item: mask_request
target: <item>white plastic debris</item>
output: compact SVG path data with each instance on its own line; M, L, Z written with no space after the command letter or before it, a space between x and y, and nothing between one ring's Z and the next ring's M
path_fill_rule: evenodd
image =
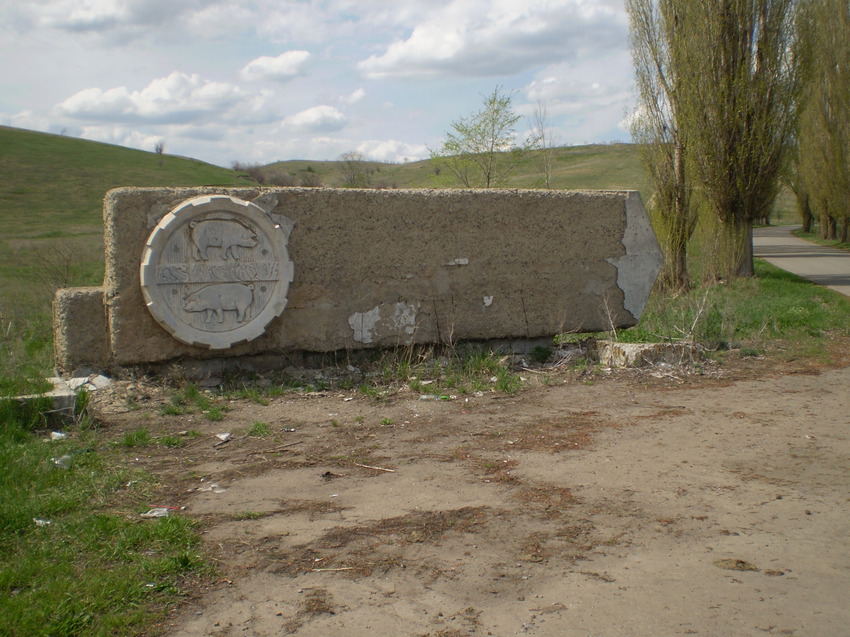
M225 442L231 440L232 436L233 435L229 432L225 432L225 433L216 434L216 437L220 439L221 441Z
M52 524L52 521L38 518L33 518L33 521L37 527L44 527L48 526Z
M156 518L167 517L169 514L169 509L166 507L158 507L154 508L151 508L148 512L139 514L141 518L149 518L147 519Z
M227 488L220 487L220 485L216 483L211 483L203 487L198 488L198 491L205 492L211 492L219 494L225 492Z
M55 466L60 468L65 469L69 468L72 460L72 456L67 454L61 457L57 458L51 458Z
M62 440L66 439L67 438L67 434L62 432L55 431L51 432L50 437L51 441Z

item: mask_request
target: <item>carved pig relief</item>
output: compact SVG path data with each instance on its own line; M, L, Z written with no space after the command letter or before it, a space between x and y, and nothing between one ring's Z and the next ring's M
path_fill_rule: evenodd
M152 232L145 247L140 270L142 291L149 310L160 325L180 341L213 349L226 349L238 343L256 338L262 334L271 320L280 315L286 305L289 284L293 278L294 268L288 252L288 232L257 205L230 196L203 196L183 202L162 218Z

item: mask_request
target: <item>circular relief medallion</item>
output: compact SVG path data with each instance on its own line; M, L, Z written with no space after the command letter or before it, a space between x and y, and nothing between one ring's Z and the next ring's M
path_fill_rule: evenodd
M160 220L150 235L144 250L140 271L142 292L149 310L159 324L177 339L187 344L222 349L259 337L272 319L281 314L287 303L287 292L295 270L287 249L288 234L255 204L232 197L216 195L193 198L182 203Z

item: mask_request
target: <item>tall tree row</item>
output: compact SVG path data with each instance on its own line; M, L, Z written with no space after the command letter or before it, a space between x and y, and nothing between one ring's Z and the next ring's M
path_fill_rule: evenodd
M795 31L795 0L628 0L627 5L631 20L633 54L640 88L641 113L651 113L658 100L669 125L647 129L650 134L644 140L666 149L652 164L653 175L670 171L671 157L674 176L677 164L682 172L680 189L696 188L727 231L733 250L732 275L749 276L753 275L752 229L754 221L768 214L779 188L779 175L793 130L798 74L793 58ZM690 207L676 207L675 199L668 200L667 216L687 229L692 213ZM656 46L662 63L647 67L640 45L651 37L664 43ZM641 74L654 75L654 79L641 85ZM658 205L664 205L663 189ZM643 16L655 16L652 23Z
M850 240L850 0L810 0L803 5L799 18L799 30L798 59L805 82L799 102L796 164L794 168L797 186L795 190L805 223L807 213L818 217L821 237L831 239Z

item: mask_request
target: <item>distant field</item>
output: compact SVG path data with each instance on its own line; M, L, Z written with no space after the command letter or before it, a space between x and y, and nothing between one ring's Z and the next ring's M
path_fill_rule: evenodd
M551 180L553 188L570 189L636 189L648 194L649 184L640 163L636 146L627 144L566 147L554 149L555 156ZM435 165L429 160L397 164L388 164L376 162L365 162L373 170L371 182L373 186L388 188L424 188L435 187ZM298 181L305 173L313 173L326 186L342 186L345 180L339 162L315 162L303 160L290 160L270 164L265 168L270 171L286 174ZM543 177L539 152L531 152L521 163L507 186L514 188L541 188Z

